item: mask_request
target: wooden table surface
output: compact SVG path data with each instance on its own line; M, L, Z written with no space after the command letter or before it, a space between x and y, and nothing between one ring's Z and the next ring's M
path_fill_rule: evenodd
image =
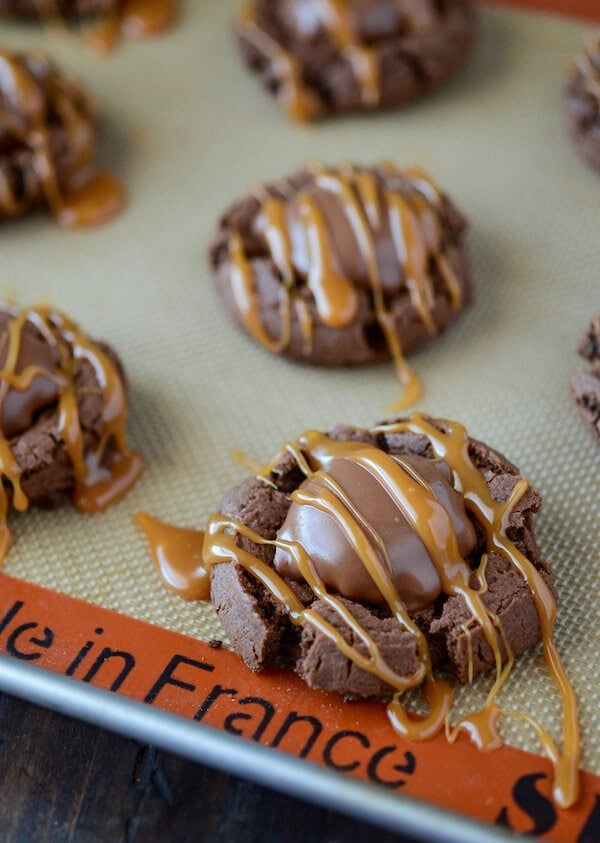
M165 841L200 841L210 843L348 843L375 839L380 843L413 843L409 839L275 793L239 779L78 722L5 695L0 695L0 843L65 843L70 840L79 843L161 843Z

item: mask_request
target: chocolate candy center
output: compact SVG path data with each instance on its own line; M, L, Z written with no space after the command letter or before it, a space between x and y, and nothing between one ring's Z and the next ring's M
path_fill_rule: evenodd
M25 389L8 388L2 402L0 419L2 431L5 437L10 438L31 427L34 418L38 413L58 400L59 390L56 380L41 373L36 375L32 370L32 378ZM19 348L14 373L20 375L30 369L40 370L51 375L57 372L58 364L58 355L55 347L51 346L30 322L26 322L20 335ZM10 347L10 323L12 319L9 313L0 311L0 369L5 369Z
M407 521L393 497L368 466L349 457L338 457L303 482L299 489L315 499L315 504L300 501L297 494L292 496L292 503L277 538L299 543L310 557L316 572L326 585L343 596L356 601L381 606L388 605L369 572L369 561L361 550L365 538L383 563L396 590L410 613L421 611L432 605L443 590L440 577L420 537ZM423 487L428 488L450 516L461 555L466 558L474 549L476 544L475 530L467 514L461 495L453 489L450 469L443 461L411 456L394 460ZM296 581L303 579L296 564L286 550L278 545L274 562L277 572ZM337 502L326 511L317 503L323 493L333 494Z

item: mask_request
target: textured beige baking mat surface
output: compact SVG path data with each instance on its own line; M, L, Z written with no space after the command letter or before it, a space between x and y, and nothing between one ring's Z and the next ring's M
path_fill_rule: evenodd
M146 458L146 473L125 501L103 515L85 516L68 507L54 513L32 512L10 518L16 539L4 567L6 573L205 640L222 633L210 606L187 603L162 589L132 516L141 509L180 525L202 527L224 491L243 476L229 456L234 448L266 462L282 443L308 428L326 429L340 420L366 426L379 418L399 392L391 364L329 372L289 363L264 351L232 326L219 304L204 256L218 213L254 183L290 173L306 160L373 162L384 159L426 167L472 220L469 242L478 301L448 334L411 360L427 386L419 409L465 422L471 433L506 453L544 495L537 530L545 554L553 560L562 598L555 635L580 699L585 769L600 774L599 703L600 600L599 453L569 400L566 383L579 364L573 349L592 315L600 309L600 179L581 163L565 139L562 122L562 91L567 60L579 46L583 24L494 8L483 9L481 40L475 57L443 89L401 111L346 118L307 127L292 125L239 65L229 29L233 4L220 0L188 1L179 27L167 36L144 44L127 44L103 61L87 55L74 34L2 24L0 32L4 46L42 48L81 78L95 95L104 117L100 162L123 177L131 199L125 213L107 227L85 232L62 231L45 215L3 226L0 232L0 293L28 304L45 298L74 317L92 335L110 340L124 360L131 386L130 437ZM537 652L521 657L501 699L506 709L527 709L558 730L559 712L554 691ZM508 733L510 742L536 752L536 741L517 727Z

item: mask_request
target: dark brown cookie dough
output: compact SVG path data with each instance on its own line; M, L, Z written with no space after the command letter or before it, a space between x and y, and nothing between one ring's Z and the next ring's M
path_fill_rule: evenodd
M584 159L597 169L600 169L600 30L587 37L582 52L573 60L566 96L566 110L568 130L575 146Z
M0 16L11 17L27 20L50 20L58 18L68 25L83 26L91 25L86 34L87 45L94 53L109 53L122 38L140 38L154 36L168 29L176 20L179 0L152 0L152 2L138 2L138 0L0 0Z
M578 408L584 422L589 429L597 443L600 444L600 315L597 315L592 321L583 336L578 347L579 354L591 364L589 370L582 370L575 374L571 380L570 385L571 394Z
M238 17L236 27L239 46L246 64L260 76L266 88L277 95L290 115L296 119L307 120L326 114L399 105L431 89L464 62L472 47L476 30L476 17L472 0L296 0L249 0Z
M314 166L300 171L285 181L264 185L228 209L220 220L210 248L210 260L222 299L234 320L268 349L298 360L329 366L367 363L411 352L427 344L455 320L472 295L465 245L466 222L462 215L426 174L416 170L400 170L387 163L375 167L343 166L332 168Z
M116 10L120 4L121 0L0 0L0 14L21 18L29 18L34 19L39 18L61 16L68 18L77 18Z
M237 534L236 545L278 572L302 603L330 624L349 645L366 655L367 645L330 605L314 592L291 562L286 540L296 541L306 550L319 577L375 642L384 661L400 676L414 675L420 658L416 636L396 620L378 588L368 600L358 598L369 577L364 568L356 568L356 552L346 543L353 530L334 528L322 510L328 493L320 489L317 506L298 504L298 489L304 497L313 493L320 482L324 489L343 489L341 500L350 501L349 510L369 536L382 538L389 573L408 613L425 637L432 664L452 671L460 683L494 666L494 655L482 630L459 593L449 594L431 564L430 550L416 547L425 538L392 508L391 499L374 486L373 476L351 477L364 469L356 464L366 457L371 465L393 456L416 483L425 484L451 519L463 559L468 563L471 588L479 589L483 605L499 619L505 637L498 636L502 659L506 658L505 640L515 656L540 640L540 625L532 592L521 573L502 552L488 547L485 528L455 489L449 468L436 457L428 435L383 424L372 431L340 426L331 431L312 452L300 442L300 453L310 461L327 450L327 443L365 443L368 447L360 457L325 459L325 482L320 473L305 477L292 448L281 455L265 477L249 478L225 495L219 510L231 522L245 525L261 537L261 541ZM295 670L311 687L332 690L351 696L376 696L388 694L391 687L377 675L360 667L342 652L335 640L310 622L295 626L280 600L238 561L212 566L211 598L234 649L255 672L275 662ZM540 497L528 484L512 499L522 480L519 470L500 454L477 440L463 439L480 482L498 505L507 507L506 536L539 574L555 598L553 571L540 553L534 534L533 517L540 507ZM453 423L433 422L431 428L454 437ZM337 573L327 568L328 560L337 564Z
M102 509L123 495L138 477L142 467L141 457L127 447L125 433L127 412L125 379L119 359L107 344L90 340L63 314L45 307L22 310L2 303L0 307L0 474L2 478L0 513L8 506L22 510L32 505L52 509L71 499L79 509L91 511ZM5 518L0 518L0 543L3 552L7 530Z
M78 82L58 69L40 53L16 54L0 51L0 59L3 69L0 79L0 219L22 215L44 204L53 205L90 163L96 142L95 110L90 99Z

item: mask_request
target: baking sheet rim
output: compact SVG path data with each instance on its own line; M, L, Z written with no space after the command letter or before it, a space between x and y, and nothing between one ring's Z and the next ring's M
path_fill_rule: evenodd
M132 739L155 745L161 749L321 806L338 811L395 832L402 832L436 843L499 843L515 838L502 829L438 807L433 804L371 784L359 781L282 752L223 733L217 729L86 684L78 680L56 674L44 668L24 663L0 653L0 691Z

